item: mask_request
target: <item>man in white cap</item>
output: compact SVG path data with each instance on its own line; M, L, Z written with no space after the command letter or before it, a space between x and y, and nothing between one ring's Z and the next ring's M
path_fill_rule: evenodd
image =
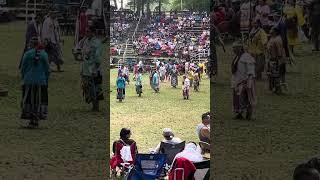
M159 153L161 142L172 144L175 145L173 144L178 144L182 142L182 140L180 138L176 137L174 137L174 135L173 131L169 128L164 128L163 131L163 135L164 139L160 142L154 150L152 150L152 152L157 153Z

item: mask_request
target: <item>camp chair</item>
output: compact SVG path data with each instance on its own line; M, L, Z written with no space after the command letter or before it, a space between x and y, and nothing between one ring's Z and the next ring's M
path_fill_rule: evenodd
M183 180L187 179L190 180L194 180L194 175L196 171L196 168L194 164L189 160L185 158L181 157L175 159L170 170L169 169L168 179L171 180Z
M166 162L169 166L170 165L172 164L174 159L176 155L184 150L185 146L185 141L183 141L183 142L179 144L175 144L175 145L163 142L161 142L160 147L160 151L159 149L160 154L166 154L167 156Z
M131 155L133 161L128 161L128 162L123 160L121 154L121 150L124 146L122 143L118 142L116 142L115 147L115 154L111 157L110 162L110 168L113 174L116 175L117 175L119 171L121 176L127 174L131 165L133 165L135 161L137 149L136 143L134 143L130 145Z
M210 153L210 144L202 141L199 142L200 149L201 147L202 154L209 153Z
M210 178L210 160L208 160L204 161L195 163L193 163L196 168L196 171L194 175L195 180L209 180Z
M126 177L127 180L155 180L161 177L161 173L164 167L166 160L166 154L137 154L136 157L134 166L132 166L129 172Z

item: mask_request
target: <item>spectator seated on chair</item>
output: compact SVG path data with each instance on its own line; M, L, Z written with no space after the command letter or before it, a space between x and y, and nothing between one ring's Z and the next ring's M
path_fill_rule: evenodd
M182 157L187 159L192 162L199 162L203 161L203 157L201 153L201 150L199 146L197 146L197 144L193 142L191 142L186 145L184 150L176 155L175 159Z
M120 132L120 139L114 142L113 145L113 155L110 161L110 165L112 170L115 171L118 166L120 168L124 166L130 166L128 165L134 164L135 158L135 157L138 152L137 148L136 143L134 140L130 139L131 134L131 130L127 128L122 128Z
M199 140L210 144L210 114L209 112L202 114L202 123L197 126L196 131L197 134L199 138Z
M174 137L174 135L173 131L169 128L164 128L163 131L163 135L164 139L160 142L154 150L151 151L154 153L159 153L160 149L161 142L162 142L175 145L175 144L179 144L183 141L180 138L176 137Z

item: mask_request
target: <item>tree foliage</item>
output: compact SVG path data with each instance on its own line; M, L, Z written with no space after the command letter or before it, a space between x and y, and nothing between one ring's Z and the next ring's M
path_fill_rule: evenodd
M205 11L209 12L210 10L210 8L211 0L182 0L182 6L183 10L200 11ZM172 5L173 6L171 6L173 10L181 10L181 0L173 0Z

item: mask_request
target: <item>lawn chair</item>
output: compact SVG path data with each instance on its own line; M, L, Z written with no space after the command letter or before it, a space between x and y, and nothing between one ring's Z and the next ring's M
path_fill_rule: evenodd
M132 165L135 163L137 148L136 143L134 143L130 145L130 149L131 153L132 161L127 161L123 160L121 153L121 149L125 146L122 143L118 142L116 142L115 147L115 153L111 159L110 160L110 168L114 176L117 176L118 172L120 172L120 176L123 176L128 173L129 170L131 165Z
M194 175L197 169L196 168L194 164L189 160L185 158L181 157L175 159L170 170L169 171L168 179L171 180L195 180L195 179Z
M167 156L166 162L169 166L170 165L172 164L174 159L176 155L184 150L185 146L185 141L184 141L179 144L175 144L175 145L163 142L161 142L160 147L160 151L159 149L160 154L166 154Z
M126 177L126 180L155 180L160 178L161 176L161 172L162 172L166 162L166 154L137 154L134 166L132 167Z
M200 141L199 143L200 149L201 147L202 154L209 153L210 153L210 144L206 142Z
M196 168L196 171L194 175L195 180L209 180L210 178L210 160L208 160L204 161L195 163L193 163Z

